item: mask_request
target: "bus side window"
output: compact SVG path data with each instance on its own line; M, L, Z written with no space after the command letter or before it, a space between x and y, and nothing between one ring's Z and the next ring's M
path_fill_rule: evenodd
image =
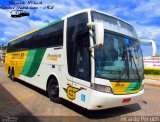
M82 79L85 80L89 81L90 79L90 71L89 73L90 69L89 71L90 67L90 61L89 56L90 58L89 53L90 55L89 50L89 33L84 33L86 34L81 34L81 35L77 37L76 42L77 40L76 46L75 57L74 55L75 59L74 74L74 76Z

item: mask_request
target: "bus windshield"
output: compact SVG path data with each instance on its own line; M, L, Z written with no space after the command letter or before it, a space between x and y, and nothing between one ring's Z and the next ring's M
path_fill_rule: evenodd
M105 32L104 37L104 45L101 47L96 47L95 50L95 57L96 73L96 77L98 77L113 80L136 80L138 81L143 79L143 63L142 54L139 42L138 41L129 39L129 38L116 35Z
M133 27L129 24L121 20L111 16L96 12L92 11L91 13L93 22L103 23L104 27L104 43L103 47L96 47L95 49L95 53L96 77L98 77L113 80L124 80L128 81L131 80L138 81L143 79L144 77L143 72L143 62L141 48L139 43L137 40L137 35Z

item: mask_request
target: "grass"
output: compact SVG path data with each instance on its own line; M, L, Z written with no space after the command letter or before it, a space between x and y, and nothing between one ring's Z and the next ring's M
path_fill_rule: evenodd
M160 75L160 70L151 70L147 69L147 71L145 68L144 73L146 75Z

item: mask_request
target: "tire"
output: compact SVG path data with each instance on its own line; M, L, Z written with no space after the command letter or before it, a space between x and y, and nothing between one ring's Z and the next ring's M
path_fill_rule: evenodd
M16 79L14 76L14 70L12 69L9 74L9 78L13 81L17 80Z
M11 71L12 70L8 69L8 78L11 79Z
M48 85L47 89L48 87L48 95L51 101L56 103L60 103L61 99L59 96L59 87L58 82L54 79L50 79Z

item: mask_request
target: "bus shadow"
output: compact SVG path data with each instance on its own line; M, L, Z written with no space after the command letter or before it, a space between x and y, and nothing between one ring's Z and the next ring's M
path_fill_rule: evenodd
M39 88L28 83L19 79L16 79L16 82L20 83L20 84L29 88L32 89L38 93L40 93L40 94L45 96L48 97L48 94L43 90Z
M26 121L35 122L39 122L38 118L33 115L25 106L18 101L18 99L17 99L9 92L8 91L8 90L1 85L0 86L0 92L1 90L0 95L0 121L4 122L15 121L15 122L18 121Z
M114 117L116 117L126 114L137 111L141 109L141 106L138 104L129 105L125 106L112 108L101 110L88 110L81 107L66 100L62 99L61 104L66 107L80 114L89 119L104 119ZM21 80L19 80L17 79L16 81L21 84L32 89L37 92L44 96L48 97L47 93L45 91L38 88L25 82Z
M69 102L65 100L63 100L62 103L64 106L70 109L71 109L76 112L88 118L89 119L104 119L114 117L118 117L122 115L137 111L141 109L141 107L138 103L136 104L135 104L124 106L112 108L101 110L88 110L83 108L79 106Z

